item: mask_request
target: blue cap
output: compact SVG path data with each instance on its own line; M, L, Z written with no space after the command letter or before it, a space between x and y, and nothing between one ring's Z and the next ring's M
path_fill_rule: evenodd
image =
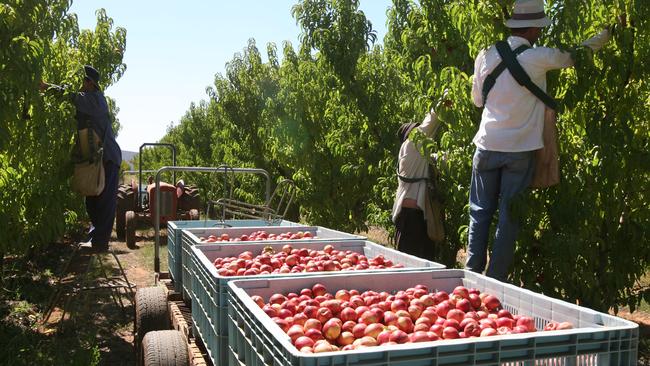
M85 76L89 79L95 84L98 89L99 87L98 83L99 81L99 72L93 67L89 65L84 65Z

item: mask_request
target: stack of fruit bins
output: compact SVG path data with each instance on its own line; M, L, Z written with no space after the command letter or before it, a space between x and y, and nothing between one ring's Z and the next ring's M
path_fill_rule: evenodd
M182 251L181 247L182 239L182 231L188 229L239 227L288 226L304 226L301 224L285 220L271 221L252 219L234 219L232 220L198 220L176 221L171 221L167 223L167 245L169 273L174 282L174 288L176 292L182 292Z
M406 272L425 269L445 269L444 265L422 259L364 240L349 240L345 241L317 242L301 241L297 242L267 243L245 243L197 245L190 248L192 253L191 262L192 316L195 332L202 340L215 363L221 365L227 365L228 322L227 318L228 312L228 282L239 279L254 278L280 278L313 277L321 278L336 273L379 273L389 271L393 273L402 271ZM296 249L305 249L317 251L324 250L326 246L337 251L349 251L365 256L370 260L379 256L386 261L391 261L396 265L403 266L403 268L382 269L368 269L354 272L327 272L323 271L292 273L270 274L251 276L228 276L220 275L213 262L219 258L236 257L247 251L256 256L266 250L281 252L288 243Z
M275 243L291 241L308 242L308 241L319 242L337 240L365 240L365 237L342 232L322 227L301 225L296 226L292 225L290 227L284 226L233 227L222 228L195 228L183 230L181 237L182 244L181 249L181 286L183 299L187 302L192 302L190 291L190 248L195 245L208 244L239 243L230 241L220 242L211 242L207 241L209 237L219 238L226 237L232 239L246 237L250 237L252 233L263 232L270 236L272 234L277 235L289 233L308 233L308 237L303 235L299 238L291 239L283 239L271 240L259 238L254 240L244 240L248 243L258 242L271 243Z
M229 364L290 366L365 365L406 365L410 366L483 365L525 366L532 365L609 365L614 366L637 365L638 325L622 319L535 293L464 270L427 270L407 273L356 273L316 278L298 278L255 280L237 280L229 283ZM301 344L312 344L304 337L297 343L302 347L299 351L292 340L290 326L277 318L273 320L267 315L268 309L263 310L263 303L275 302L290 293L300 294L303 289L313 289L317 284L333 295L340 290L356 290L360 293L369 290L394 294L410 288L424 288L433 293L443 292L456 297L456 305L463 296L453 291L460 286L493 296L483 296L482 308L501 308L518 319L524 319L521 325L529 330L505 332L501 335L490 332L477 337L459 338L457 332L446 339L448 334L432 335L435 341L413 338L393 339L392 335L380 345L381 333L374 340L359 334L356 340L350 339L352 347L338 349L325 342L308 348ZM549 324L553 328L564 322L563 330L543 330ZM326 338L331 330L324 326L321 334ZM487 304L493 298L499 301L491 305Z

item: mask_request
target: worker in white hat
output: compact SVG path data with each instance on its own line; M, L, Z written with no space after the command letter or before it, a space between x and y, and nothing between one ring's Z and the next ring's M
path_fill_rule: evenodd
M546 73L550 70L570 67L574 65L571 53L554 48L542 47L532 47L539 38L543 28L551 25L551 20L545 15L543 0L516 0L512 17L504 23L511 29L511 35L499 48L494 45L480 52L476 59L472 90L473 101L477 107L484 107L479 129L473 140L476 147L474 156L470 192L470 217L466 268L472 271L482 273L487 266L486 275L503 281L507 279L514 252L514 246L518 231L518 219L512 217L508 207L512 198L530 185L534 168L534 151L543 147L542 138L545 106L554 104L553 98L544 95L546 90ZM514 78L499 52L512 55L508 60L517 60L534 85L523 86ZM606 29L581 44L595 51L599 50L610 38L610 31ZM488 237L493 216L498 210L498 221L489 264L487 260ZM532 92L534 88L541 89L536 94Z

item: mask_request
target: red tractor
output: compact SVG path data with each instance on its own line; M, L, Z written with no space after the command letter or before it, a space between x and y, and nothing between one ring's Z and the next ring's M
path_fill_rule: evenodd
M174 145L161 143L144 143L139 150L139 165L138 182L132 180L130 184L121 184L118 189L116 215L116 232L119 240L126 240L127 246L131 249L135 248L136 237L135 233L138 222L146 222L153 227L154 218L152 214L156 209L156 190L152 176L148 178L147 186L143 185L142 172L142 156L143 148L150 146L163 146L169 148L172 153L173 166L176 166L176 149ZM161 194L160 211L160 223L165 226L168 221L181 220L199 220L199 210L201 203L198 190L195 186L186 186L181 179L174 185L167 183L161 182L160 187ZM173 181L177 180L174 173Z

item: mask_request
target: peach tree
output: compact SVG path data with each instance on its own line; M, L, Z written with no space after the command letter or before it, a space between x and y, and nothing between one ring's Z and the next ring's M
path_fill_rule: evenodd
M514 210L522 223L511 281L526 287L602 310L623 305L635 307L642 298L648 300L650 294L639 282L648 268L650 253L647 243L650 233L650 209L647 203L649 170L648 87L646 81L650 68L643 62L648 56L648 18L650 7L646 1L548 1L547 11L554 24L545 29L540 44L571 50L575 55L577 67L548 74L549 90L563 106L559 118L562 182L554 188L526 192L515 204ZM454 250L466 244L467 207L473 145L471 139L476 131L481 112L470 103L471 75L473 71L473 59L481 49L509 35L503 23L508 18L513 1L420 1L396 0L389 14L390 31L386 39L387 52L395 52L404 74L413 81L412 101L416 95L433 95L443 88L449 88L453 107L440 111L444 124L442 133L429 144L443 157L439 162L447 212L448 242ZM575 46L604 27L616 23L613 39L602 50L594 54L587 49Z
M39 94L39 81L44 81L76 87L81 84L83 64L93 64L104 77L101 83L104 88L117 81L125 70L122 59L127 33L123 28L113 29L112 21L103 10L97 11L97 25L94 31L87 30L79 31L75 14L68 13L70 1L58 0L45 3L34 1L7 1L0 5L0 123L0 233L0 252L20 253L58 239L75 223L80 215L85 215L81 199L71 192L69 182L72 172L70 157L76 125L74 119L74 106L49 96ZM116 106L111 102L111 107L115 112Z

